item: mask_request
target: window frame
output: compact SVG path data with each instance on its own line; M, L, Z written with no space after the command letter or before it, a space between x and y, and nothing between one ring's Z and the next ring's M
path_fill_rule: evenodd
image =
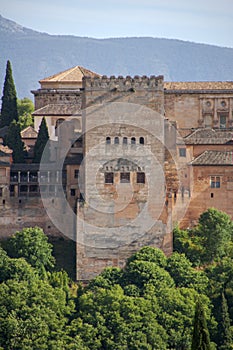
M145 184L145 172L137 172L136 176L136 180L137 184Z
M218 175L211 175L210 178L210 188L221 188L221 177Z
M120 183L130 183L130 179L131 175L130 177L130 172L127 172L123 171L125 172L120 172Z
M114 184L114 172L105 172L104 175L105 184Z
M186 158L186 152L187 154L186 149L187 148L182 147L180 148L179 149L179 157Z

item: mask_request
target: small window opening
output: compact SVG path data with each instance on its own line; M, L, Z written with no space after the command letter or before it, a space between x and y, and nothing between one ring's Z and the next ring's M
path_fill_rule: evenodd
M74 189L70 189L70 194L71 196L75 196L76 194L76 190Z
M182 157L186 157L186 148L179 148L179 156Z
M120 175L120 182L123 183L130 183L130 172L121 172Z
M220 188L220 177L218 176L211 176L210 181L210 187L213 188Z
M119 137L115 137L114 142L114 144L119 144Z
M136 139L137 138L133 137L131 139L131 144L134 145L136 144Z
M106 172L105 175L105 184L113 184L114 180L114 173L112 172Z
M139 143L144 145L144 137L140 137L139 142Z
M144 185L145 181L145 173L143 172L137 172L137 183L143 183Z

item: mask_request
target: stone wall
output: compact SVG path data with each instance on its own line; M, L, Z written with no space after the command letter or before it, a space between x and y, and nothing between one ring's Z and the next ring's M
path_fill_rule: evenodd
M22 229L25 227L32 227L37 226L41 227L48 236L57 237L61 237L62 233L56 228L47 215L42 202L40 198L16 198L5 198L4 200L0 200L0 224L1 230L0 235L0 239L4 239L12 235L17 231Z
M196 224L200 214L207 210L209 207L214 207L225 212L232 217L232 209L231 204L233 200L233 185L232 166L193 166L193 190L191 194L191 200L189 206L181 223L181 227L190 227ZM210 176L220 176L220 188L211 188L210 183Z

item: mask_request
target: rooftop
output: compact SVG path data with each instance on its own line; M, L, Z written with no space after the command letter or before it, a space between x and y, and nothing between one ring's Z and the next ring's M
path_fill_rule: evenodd
M196 129L194 132L187 136L183 139L186 145L187 144L216 144L225 144L233 140L233 130L216 129L209 129L205 128L203 129Z
M36 116L47 116L54 115L65 116L76 115L81 113L80 106L76 104L72 104L64 103L62 104L49 104L33 112L32 114Z
M233 81L202 81L198 82L164 82L164 88L167 90L233 90Z
M219 166L224 166L222 165L229 166L233 166L233 151L205 151L190 163L195 166L197 165L210 166L216 165Z
M81 66L76 66L74 67L69 69L62 72L60 72L56 74L43 79L38 82L42 83L46 83L51 82L51 83L56 82L81 82L83 77L86 76L94 77L98 77L102 76L98 74Z
M7 155L9 155L13 153L13 151L7 146L3 146L5 145L0 144L0 152L6 156Z
M35 129L31 126L29 126L27 127L20 132L22 133L20 133L22 138L37 138L38 134Z

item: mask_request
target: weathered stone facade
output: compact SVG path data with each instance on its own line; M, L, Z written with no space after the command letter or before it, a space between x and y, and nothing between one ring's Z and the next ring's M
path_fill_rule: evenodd
M1 174L0 193L2 197L0 205L2 236L7 236L23 226L40 225L48 235L64 235L77 241L77 280L88 280L100 272L106 266L123 266L127 257L144 245L153 245L161 248L169 255L172 250L172 224L179 222L182 227L194 226L203 211L212 206L225 211L232 216L233 189L232 185L233 119L233 82L164 82L162 76L108 77L97 74L78 66L40 81L41 88L33 92L35 99L35 130L38 131L42 118L46 117L51 143L51 167L37 168L33 165L21 166L11 165L10 159L3 157L0 167ZM56 220L52 219L56 213Z

